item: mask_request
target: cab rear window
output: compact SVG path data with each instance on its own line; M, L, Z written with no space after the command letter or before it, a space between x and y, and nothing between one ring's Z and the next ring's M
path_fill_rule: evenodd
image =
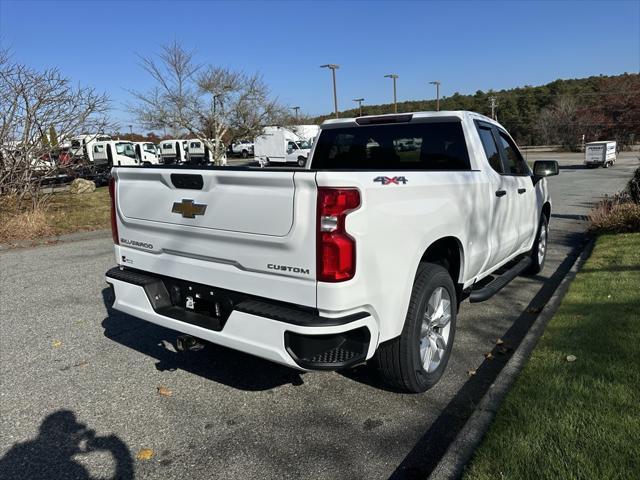
M315 169L340 169L411 170L470 170L470 163L461 122L438 122L378 125L354 126L325 129L320 134L313 157L311 167Z

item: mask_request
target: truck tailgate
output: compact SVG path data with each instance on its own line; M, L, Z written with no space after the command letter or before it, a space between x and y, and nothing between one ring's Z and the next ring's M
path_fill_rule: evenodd
M113 173L116 181L117 216L120 245L117 249L119 263L134 268L213 286L315 307L315 210L316 196L315 175L311 172L217 169L192 170L157 168L116 168Z

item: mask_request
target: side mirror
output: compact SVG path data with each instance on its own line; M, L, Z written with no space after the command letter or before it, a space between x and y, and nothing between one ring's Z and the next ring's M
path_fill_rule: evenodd
M553 160L539 160L534 162L533 172L534 176L539 177L543 177L554 176L559 174L559 166L557 161Z

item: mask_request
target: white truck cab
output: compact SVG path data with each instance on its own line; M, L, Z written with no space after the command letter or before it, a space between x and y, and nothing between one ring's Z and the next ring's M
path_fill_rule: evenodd
M421 392L435 385L446 368L455 336L457 313L462 300L486 301L520 273L536 274L544 267L551 207L546 177L558 174L557 161L537 161L531 171L511 136L495 121L470 111L412 113L328 120L323 125L304 167L275 168L159 165L143 168L117 167L112 170L112 226L116 266L107 272L106 281L114 288L114 309L174 330L302 370L341 369L372 361L389 384L407 392ZM280 135L279 150L284 160L288 139L277 129L270 136Z
M585 144L585 155L584 164L588 167L595 167L602 166L605 168L611 167L615 164L617 157L617 141L597 141Z
M168 139L162 141L160 144L160 155L163 164L169 164L182 163L187 160L186 147L187 149L187 140L179 139Z
M134 145L131 141L110 140L108 141L98 141L93 143L92 150L93 161L95 165L124 166L139 166L144 163L136 156Z
M102 142L112 140L111 136L103 134L86 134L80 135L71 138L69 147L69 153L72 159L84 159L90 162L94 162L93 153L93 145L97 142Z
M156 145L151 142L132 142L134 146L136 158L143 164L147 165L150 164L160 164L160 156L158 151Z

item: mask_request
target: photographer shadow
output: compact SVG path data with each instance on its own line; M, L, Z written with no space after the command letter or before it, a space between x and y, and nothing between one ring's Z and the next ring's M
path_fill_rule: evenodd
M0 459L0 480L48 480L54 478L67 478L77 480L88 480L93 478L85 467L74 457L88 455L94 452L110 452L115 464L113 479L124 480L134 479L133 461L128 446L116 435L98 436L84 424L78 422L74 413L69 410L59 410L45 417L40 426L38 436L31 440L16 444Z
M295 386L303 385L302 372L247 354L221 346L206 342L204 350L193 352L178 352L167 348L166 344L174 345L180 333L133 317L113 309L112 305L114 301L113 293L110 288L105 288L102 292L104 304L107 311L107 316L102 323L105 337L157 360L156 369L160 371L168 371L183 370L210 380L244 391L262 391L288 384Z

